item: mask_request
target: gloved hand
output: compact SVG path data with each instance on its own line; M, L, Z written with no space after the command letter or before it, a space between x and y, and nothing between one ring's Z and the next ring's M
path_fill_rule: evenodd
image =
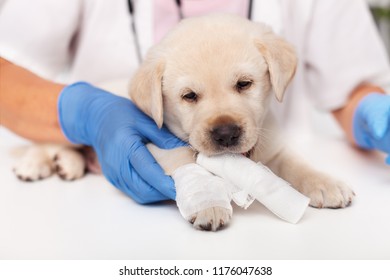
M163 149L170 149L186 145L165 128L159 129L152 119L139 110L130 100L112 94L84 82L80 82L65 87L61 93L58 102L59 119L62 130L67 138L73 143L93 146L98 156L103 173L113 185L140 203L148 203L175 198L175 190L173 181L170 177L165 175L161 168L146 148L145 143L151 142Z
M353 132L355 140L360 147L367 149L377 149L389 154L386 160L386 164L390 164L390 96L377 93L372 93L363 98L359 103L353 117Z

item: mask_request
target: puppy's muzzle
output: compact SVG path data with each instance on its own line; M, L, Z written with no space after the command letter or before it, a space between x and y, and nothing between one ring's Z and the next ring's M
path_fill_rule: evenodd
M224 124L216 126L212 129L211 134L211 138L216 146L229 148L228 147L236 146L239 142L242 132L242 131L241 127L233 123L227 123L229 124Z

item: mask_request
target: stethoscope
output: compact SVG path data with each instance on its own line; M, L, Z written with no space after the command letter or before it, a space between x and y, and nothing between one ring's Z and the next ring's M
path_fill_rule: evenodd
M142 62L142 57L139 39L139 37L137 33L137 29L134 15L135 11L133 2L132 0L128 0L128 9L130 14L131 22L131 31L133 35L134 41L138 62L140 65ZM180 0L175 0L176 6L178 11L179 19L181 21L184 17L182 7L182 1ZM250 21L252 18L252 12L253 0L249 0L249 2L247 14L247 17Z

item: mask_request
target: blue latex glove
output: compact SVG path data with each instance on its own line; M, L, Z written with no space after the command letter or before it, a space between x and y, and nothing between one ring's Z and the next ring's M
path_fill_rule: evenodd
M360 147L367 149L377 149L383 151L389 155L386 160L386 164L390 164L390 96L377 93L372 93L363 98L358 105L353 118L353 131L355 140Z
M185 145L165 128L159 129L152 119L142 112L128 99L117 96L83 82L79 82L65 87L61 93L58 102L59 119L61 127L66 137L73 143L92 146L97 153L102 170L107 179L116 187L140 203L148 203L175 198L176 194L173 181L170 177L165 175L161 168L146 148L145 143L152 142L161 148L170 149Z

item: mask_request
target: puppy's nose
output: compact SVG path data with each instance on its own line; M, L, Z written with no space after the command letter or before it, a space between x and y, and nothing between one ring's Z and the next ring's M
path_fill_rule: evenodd
M215 144L219 146L227 147L237 145L241 134L241 129L238 125L234 124L222 124L224 125L215 126L211 132L211 136Z

